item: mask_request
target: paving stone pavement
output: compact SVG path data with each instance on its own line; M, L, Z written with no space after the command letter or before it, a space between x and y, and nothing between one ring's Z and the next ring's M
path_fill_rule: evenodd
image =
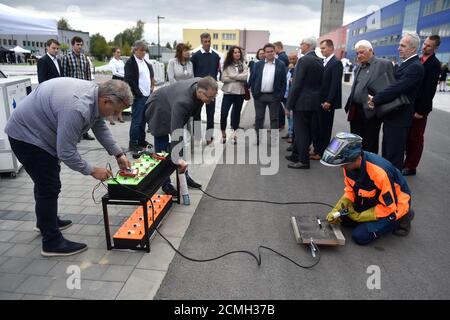
M0 299L152 299L158 289L161 282L175 253L163 239L158 235L152 240L151 253L122 250L107 251L101 204L94 203L92 190L98 182L89 176L85 176L71 170L62 163L61 177L62 189L59 198L59 217L73 221L73 225L62 233L67 239L87 243L89 248L86 252L74 256L46 258L41 256L41 235L33 230L36 220L34 209L33 184L27 173L22 169L15 179L6 174L0 177ZM161 231L178 247L202 196L201 191L191 191L191 206L174 205L161 226ZM109 156L97 141L82 141L77 145L83 158L95 166L105 166L110 163L114 171L118 169L113 157ZM109 206L111 233L113 234L136 208L129 206ZM214 171L215 165L190 165L190 174L206 188ZM125 117L126 122L110 126L114 136L123 148L127 148L130 121L129 117ZM81 284L80 289L69 289L72 274L69 269L74 265L80 268ZM102 186L94 194L95 201L99 201L105 190ZM220 107L220 96L217 102Z

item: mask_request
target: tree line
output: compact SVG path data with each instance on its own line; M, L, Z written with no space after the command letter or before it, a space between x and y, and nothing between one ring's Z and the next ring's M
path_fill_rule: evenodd
M99 32L90 36L90 54L99 60L103 60L107 57L111 57L112 55L111 48L120 48L123 56L131 56L131 47L135 41L143 39L145 22L138 20L135 26L126 29L116 35L112 41L107 42L105 38ZM73 30L65 18L61 18L58 22L58 28L68 30ZM165 46L167 48L172 49L172 46L168 41ZM177 46L177 41L174 41L173 48ZM150 44L154 45L156 44L152 43Z

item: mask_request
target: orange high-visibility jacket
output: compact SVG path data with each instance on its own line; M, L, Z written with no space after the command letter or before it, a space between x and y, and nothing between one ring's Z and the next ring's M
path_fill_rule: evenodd
M380 156L369 152L363 152L361 167L359 170L346 171L344 168L345 184L344 196L353 202L356 211L361 212L370 208L375 207L375 212L377 219L384 218L395 212L397 220L408 213L410 207L411 193L406 181L399 170L388 161Z

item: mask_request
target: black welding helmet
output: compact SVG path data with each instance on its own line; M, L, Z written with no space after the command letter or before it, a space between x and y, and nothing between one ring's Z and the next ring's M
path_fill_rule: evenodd
M362 138L355 134L343 132L339 132L331 141L324 153L320 161L323 165L335 167L335 166L339 166L353 162L362 152Z

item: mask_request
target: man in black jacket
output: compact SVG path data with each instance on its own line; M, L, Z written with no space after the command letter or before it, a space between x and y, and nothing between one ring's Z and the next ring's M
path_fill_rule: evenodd
M411 126L414 113L414 105L416 96L421 85L424 75L424 69L417 54L420 43L420 39L418 35L414 33L405 32L400 42L398 49L400 58L403 60L402 64L395 70L394 75L397 81L385 89L378 93L373 97L369 96L368 106L374 108L392 101L402 95L406 96L410 103L402 106L399 110L389 113L382 118L383 126L382 156L389 161L400 170L402 171L408 133Z
M260 132L263 128L266 109L266 105L269 107L270 121L270 126L273 133L278 132L279 126L279 109L281 101L284 96L286 88L286 76L287 70L284 63L277 59L275 59L275 46L269 43L264 46L265 60L260 61L255 64L253 72L251 73L249 82L254 99L255 109L255 128L257 132L257 144L259 144Z
M297 63L294 73L294 79L291 86L287 102L287 109L293 111L294 119L294 129L295 135L294 142L296 146L292 155L287 157L292 162L287 167L297 169L310 169L309 147L312 141L311 134L311 129L314 113L318 111L321 102L320 93L324 69L322 60L316 55L315 50L317 42L315 38L311 37L303 39L300 45L301 50L304 55Z
M211 49L211 37L209 33L202 33L200 37L202 48L193 54L191 58L191 61L193 65L194 77L203 77L210 76L217 81L217 76L220 69L220 56L216 52ZM207 120L207 125L206 140L207 144L211 143L213 138L213 134L212 129L214 129L215 99L213 100L206 106ZM201 121L200 112L194 116L194 121Z
M57 40L53 39L49 39L46 44L47 49L47 53L37 61L37 66L38 82L41 83L45 81L53 78L60 77L60 71L61 67L60 62L57 58L58 52L59 52L60 44Z
M316 114L317 118L316 141L316 145L314 145L314 150L315 154L310 156L310 159L316 160L320 160L331 139L334 116L334 110L342 108L342 84L343 66L340 60L337 59L334 54L334 45L331 39L321 40L320 47L321 52L324 57L324 71L321 92L321 106Z
M153 92L155 84L153 68L150 64L145 61L146 45L145 41L135 41L133 48L133 55L127 61L124 68L125 74L124 80L129 84L134 96L134 102L132 106L132 116L130 130L129 151L139 151L148 145L145 139L145 127L146 123L145 118L146 102L151 93Z
M440 37L437 35L433 35L425 39L422 48L423 56L419 59L424 68L425 73L421 88L419 91L420 93L416 99L415 106L415 111L412 124L408 136L406 148L406 156L402 172L403 175L415 175L422 154L424 143L424 134L426 126L428 114L432 111L432 100L433 100L438 82L441 69L441 62L435 57L435 52L438 48L440 44Z

